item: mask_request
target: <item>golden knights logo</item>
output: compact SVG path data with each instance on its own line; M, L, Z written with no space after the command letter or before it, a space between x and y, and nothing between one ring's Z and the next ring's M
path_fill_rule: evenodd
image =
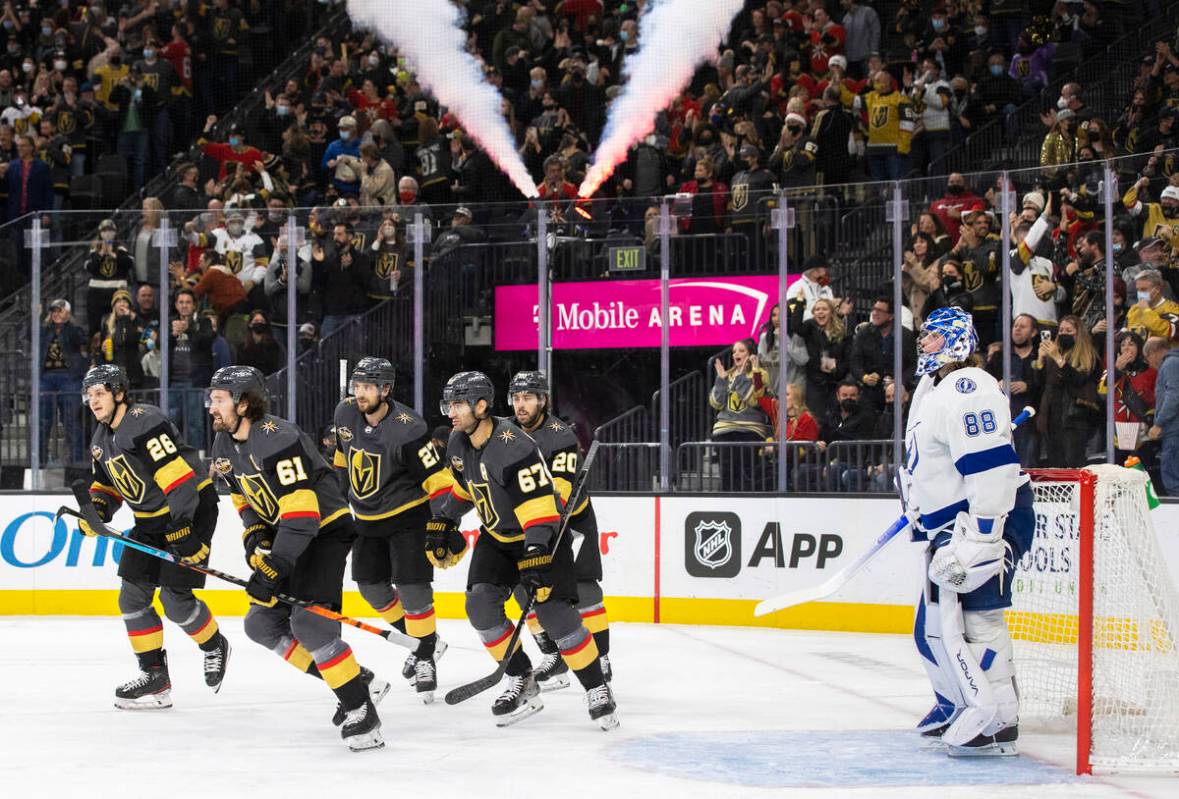
M235 475L247 501L265 522L272 524L276 524L278 520L278 501L260 473L248 475Z
M146 484L135 472L127 460L125 455L120 455L106 461L106 467L116 488L126 501L133 505L142 502L146 489Z
M489 483L476 483L470 482L468 486L469 492L478 515L485 528L490 532L495 532L500 520L493 503Z
M380 453L373 453L355 447L350 450L349 457L349 475L352 492L357 499L365 499L376 493L380 486L381 466L382 457Z
M878 105L872 110L871 125L873 128L880 129L888 125L890 113L890 107L886 105Z
M226 266L235 274L241 271L243 264L243 258L242 253L234 250L229 250L224 254Z
M400 255L395 252L382 252L378 258L375 270L375 274L380 280L385 281L389 280L392 273L397 270Z
M730 199L732 210L741 210L748 204L748 184L746 183L732 185Z

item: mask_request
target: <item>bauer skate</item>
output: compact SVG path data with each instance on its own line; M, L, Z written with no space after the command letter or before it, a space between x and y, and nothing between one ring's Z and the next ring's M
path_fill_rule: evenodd
M520 676L509 676L506 689L493 703L492 712L496 719L496 725L500 727L511 726L538 712L543 709L543 703L539 696L540 691L532 671Z

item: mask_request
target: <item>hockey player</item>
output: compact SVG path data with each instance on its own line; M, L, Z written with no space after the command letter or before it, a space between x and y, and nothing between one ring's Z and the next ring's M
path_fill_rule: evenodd
M253 571L247 590L251 604L244 623L246 634L252 640L273 651L297 669L323 679L340 702L332 722L341 726L341 735L353 752L383 747L375 704L388 691L388 685L360 667L348 645L341 639L339 623L277 601L276 592L337 609L341 607L344 566L355 535L351 517L335 476L310 438L292 423L267 413L267 397L262 375L255 367L231 366L218 370L211 380L208 402L216 436L213 446L213 469L230 487L231 497L245 525L243 537L246 558Z
M559 522L558 497L553 479L536 444L510 420L490 415L495 391L489 378L481 372L461 372L451 377L444 388L441 409L451 419L453 428L445 457L456 481L442 516L431 521L426 542L442 565L452 565L467 546L455 523L465 509L474 504L482 525L472 556L467 579L466 612L488 651L498 661L508 658L508 686L491 707L499 726L509 726L543 709L531 662L518 641L514 652L505 651L515 628L505 614L504 604L518 582L536 594L537 618L587 692L589 716L606 730L617 726L614 698L603 676L596 643L576 612L577 588L570 535L555 542Z
M89 494L101 520L108 524L121 504L127 502L136 520L130 535L137 540L169 550L186 563L207 564L218 513L218 500L210 479L197 476L204 471L199 457L157 407L129 401L127 376L119 366L105 364L92 367L83 378L83 398L98 423L91 442L93 480ZM115 706L124 709L151 709L172 707L162 623L152 604L158 586L165 615L183 629L203 651L205 683L217 693L223 681L231 648L206 604L192 593L206 582L201 574L128 547L120 555L118 573L122 579L118 602L132 647L139 662L140 675L115 689ZM78 526L86 535L96 535L83 520Z
M351 396L339 403L333 416L337 444L332 462L342 472L358 535L352 550L352 575L364 599L390 624L421 641L402 669L424 703L431 703L437 685L436 663L447 647L437 636L432 587L433 570L425 548L426 526L432 515L439 513L454 481L430 439L430 431L421 416L392 398L395 373L390 360L366 356L358 362L350 378Z
M563 503L568 501L577 474L582 453L572 428L551 414L549 409L550 385L544 372L526 371L515 374L509 385L508 399L513 408L516 422L532 437L540 449ZM599 652L603 675L608 683L613 678L609 654L609 626L601 587L602 565L596 518L589 497L585 497L571 517L568 530L573 537L578 598L577 607L583 623L593 636ZM543 629L534 611L527 617L527 623L544 657L534 673L542 691L556 690L569 686L568 668L554 642ZM522 607L527 597L519 586L516 590L517 601Z
M925 557L927 577L916 615L914 638L935 691L936 705L917 728L928 736L941 738L951 756L1017 755L1019 699L1016 690L1011 641L1002 610L1011 605L1011 576L1016 562L1031 545L1035 524L1029 478L1022 472L1012 443L1009 404L994 378L979 367L978 340L970 314L955 306L935 310L924 323L920 337L917 374L922 376L914 395L907 425L905 463L898 481L906 511L913 524L913 540L928 542Z

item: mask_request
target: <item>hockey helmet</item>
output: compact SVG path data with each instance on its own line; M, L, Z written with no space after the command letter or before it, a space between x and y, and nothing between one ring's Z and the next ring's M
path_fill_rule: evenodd
M511 405L513 394L524 392L532 393L538 396L550 394L550 386L546 373L542 371L522 371L515 374L510 382L506 401Z
M208 390L224 390L229 392L235 405L240 402L245 394L253 392L266 400L267 394L263 375L258 368L250 366L234 365L221 368L213 375Z
M978 337L974 327L971 314L958 307L950 306L934 310L924 322L918 341L918 358L916 374L920 376L934 372L948 364L966 361L978 348ZM941 347L933 352L924 352L923 343L930 335L939 335L943 338Z
M123 368L114 364L100 364L91 367L86 373L82 382L82 396L84 404L88 400L87 392L90 387L94 386L103 385L113 394L122 391L125 397L129 387L129 380Z
M449 407L451 403L465 401L469 403L473 410L480 399L486 400L490 409L494 401L494 387L491 380L486 374L476 371L464 371L453 375L447 382L443 389L443 396L440 405L440 409L443 415L449 415Z
M354 395L356 383L365 383L377 385L379 389L387 385L392 392L395 380L395 368L388 359L371 356L365 356L354 366L349 383L349 392Z

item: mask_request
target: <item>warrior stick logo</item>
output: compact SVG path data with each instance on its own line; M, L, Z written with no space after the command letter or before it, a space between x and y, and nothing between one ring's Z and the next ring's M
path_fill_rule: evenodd
M733 577L739 573L741 566L740 518L735 514L727 512L717 512L709 513L695 512L689 514L685 522L685 565L689 574L698 577Z

